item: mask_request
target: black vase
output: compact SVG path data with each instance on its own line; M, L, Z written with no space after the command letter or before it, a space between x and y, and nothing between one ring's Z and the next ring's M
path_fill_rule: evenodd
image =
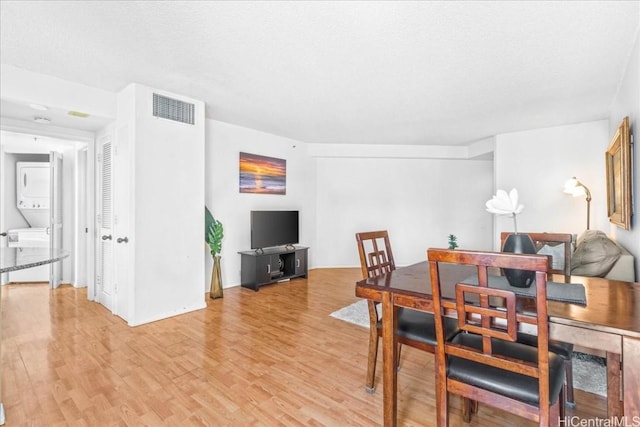
M506 239L503 246L502 251L507 252L521 254L536 254L535 246L532 240L528 234L509 234ZM535 277L535 272L515 269L505 269L503 271L506 278L511 286L523 288L528 288L533 284Z

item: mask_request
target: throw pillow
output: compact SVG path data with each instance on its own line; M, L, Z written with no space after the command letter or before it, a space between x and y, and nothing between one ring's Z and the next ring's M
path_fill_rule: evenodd
M542 248L537 251L538 254L547 255L552 255L552 268L558 270L564 270L564 243L555 245L551 244L545 244Z
M592 277L603 277L608 273L620 256L621 252L618 246L605 235L602 231L594 230L587 230L578 240L578 244L576 250L572 256L572 263L571 274Z

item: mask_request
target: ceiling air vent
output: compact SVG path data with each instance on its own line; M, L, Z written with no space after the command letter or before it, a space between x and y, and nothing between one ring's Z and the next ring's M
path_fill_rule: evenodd
M154 93L153 96L153 115L157 117L163 118L193 125L194 123L194 114L195 108L194 104L188 103L182 101L159 95Z

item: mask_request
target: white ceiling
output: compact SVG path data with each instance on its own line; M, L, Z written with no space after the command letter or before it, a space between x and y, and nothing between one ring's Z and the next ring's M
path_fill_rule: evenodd
M350 143L462 145L501 133L609 118L608 112L624 73L640 26L640 1L474 1L376 2L160 1L1 1L0 6L0 60L5 64L115 92L134 82L205 101L207 117L311 143ZM4 100L2 115L7 116L17 107Z
M36 131L40 128L45 128L50 126L54 126L64 128L70 128L82 131L92 132L100 129L113 120L108 118L95 116L80 117L69 114L69 110L65 109L48 106L46 111L35 110L25 103L9 99L0 98L0 112L2 116L21 121L34 121L33 129ZM45 118L51 120L47 125L39 122L35 122L35 118Z

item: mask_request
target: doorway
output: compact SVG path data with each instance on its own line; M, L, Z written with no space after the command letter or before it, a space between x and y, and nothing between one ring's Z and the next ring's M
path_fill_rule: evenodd
M91 146L90 141L79 138L71 138L55 137L33 132L15 131L2 129L0 142L0 169L2 176L0 187L0 198L2 205L0 212L0 231L5 232L10 229L24 229L30 226L18 209L16 195L16 162L22 161L49 162L52 153L59 153L63 166L58 176L62 190L59 202L61 219L57 229L62 231L59 237L59 245L70 252L70 256L57 266L61 283L68 283L76 287L92 286L92 281L85 268L85 273L80 273L79 265L86 266L91 265L88 249L91 245L88 232L91 228L86 219L86 212L90 211L91 199L87 191L90 187L86 180L91 162L86 161ZM11 281L9 274L3 274L0 280L1 285ZM0 238L0 246L8 246L8 236ZM51 282L51 276L44 280L55 285L58 281Z

